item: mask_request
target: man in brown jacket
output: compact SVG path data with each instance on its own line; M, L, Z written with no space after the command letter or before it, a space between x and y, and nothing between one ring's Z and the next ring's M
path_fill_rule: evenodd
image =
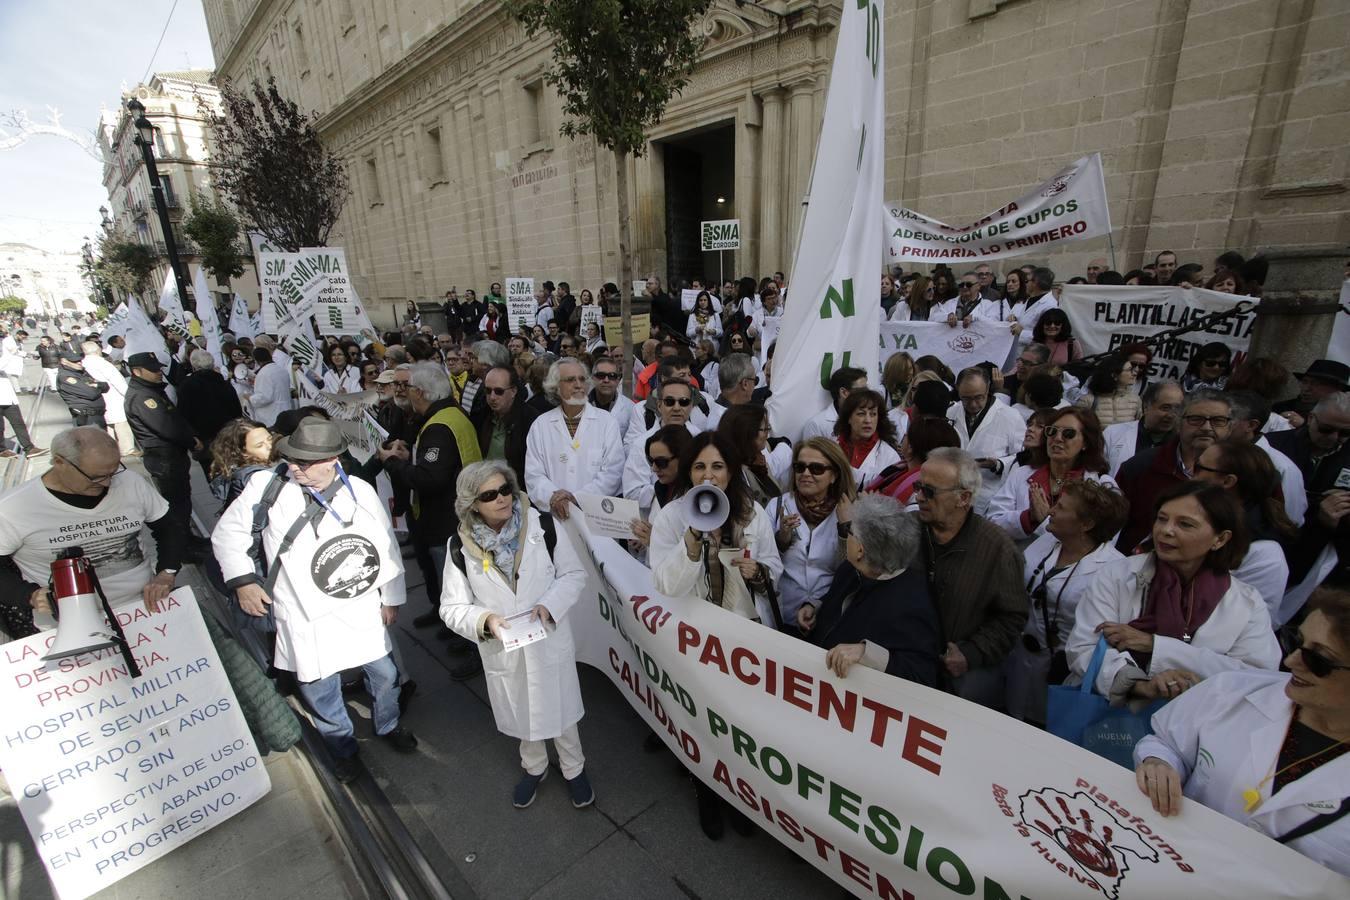
M948 689L965 699L996 709L1003 706L1002 666L1024 626L1030 605L1023 581L1022 557L1003 531L971 510L982 481L978 467L970 453L952 447L932 450L923 465L915 493L924 530L923 553L931 594L939 615L946 649L941 659Z

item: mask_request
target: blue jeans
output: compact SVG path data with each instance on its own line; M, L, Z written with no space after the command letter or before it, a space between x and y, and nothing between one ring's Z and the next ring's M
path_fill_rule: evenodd
M346 758L356 755L358 749L353 727L343 699L340 672L315 681L298 683L299 691L314 718L314 724L335 757ZM373 700L372 716L376 734L383 735L393 731L399 723L398 688L398 671L389 654L363 665L367 690Z

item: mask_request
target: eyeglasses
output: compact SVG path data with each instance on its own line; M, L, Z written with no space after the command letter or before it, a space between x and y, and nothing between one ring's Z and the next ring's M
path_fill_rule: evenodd
M485 387L484 389L486 393L492 396L501 396L515 389L512 387L503 388L499 387Z
M621 376L618 372L600 372L598 371L593 373L593 379L600 381L615 381L619 380Z
M391 384L396 392L406 392L409 387L409 382L401 381L396 381Z
M1317 418L1315 414L1310 414L1309 418L1310 422L1315 423L1317 430L1323 434L1330 435L1336 435L1342 439L1346 439L1350 438L1350 427L1344 428L1340 428L1328 425Z
M504 482L499 488L486 490L479 493L476 498L479 503L489 503L500 497L507 497L511 496L513 492L509 483Z
M1303 663L1314 676L1320 679L1328 677L1335 671L1350 671L1350 666L1337 664L1319 652L1308 648L1300 643L1295 649L1301 656Z
M1231 417L1227 416L1212 416L1188 415L1182 417L1184 422L1188 425L1194 428L1202 427L1207 424L1214 428L1227 428L1231 422Z
M807 463L798 461L793 463L793 471L797 474L803 474L809 471L813 476L819 477L823 475L831 469L827 464L812 462L814 463Z
M921 482L915 483L915 490L921 494L926 499L932 501L939 493L959 491L963 489L959 487L938 487Z
M56 457L61 459L68 465L74 469L87 480L95 484L109 484L113 478L127 470L126 465L120 462L113 472L106 475L98 476L92 476L85 472L77 465L69 459L64 457Z
M1030 367L1040 365L1039 361L1025 358L1019 356L1016 361L1017 366L1026 366Z
M654 469L664 469L673 461L674 457L657 456L659 457L649 457L649 466Z
M681 408L690 406L692 402L692 398L684 397L686 398L664 397L661 402L665 407L674 407L678 404Z
M1080 430L1072 427L1062 427L1054 425L1047 425L1043 430L1045 435L1052 438L1058 436L1062 436L1064 440L1069 441L1073 440L1080 435Z

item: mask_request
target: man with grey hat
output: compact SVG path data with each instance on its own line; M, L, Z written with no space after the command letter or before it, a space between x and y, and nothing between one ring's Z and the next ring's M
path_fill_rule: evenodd
M258 574L251 554L254 508L277 473L269 470L254 474L237 500L222 513L211 539L227 587L235 592L243 612L262 617L271 605L277 628L274 667L294 672L302 696L333 757L335 775L345 784L361 775L357 740L340 691L342 670L362 666L372 700L374 732L399 752L412 753L419 742L399 721L398 671L391 656L393 646L387 631L405 600L404 566L389 516L375 489L359 478L349 478L338 460L347 445L337 423L309 415L276 448L287 464L286 480L269 511L262 538L265 575Z

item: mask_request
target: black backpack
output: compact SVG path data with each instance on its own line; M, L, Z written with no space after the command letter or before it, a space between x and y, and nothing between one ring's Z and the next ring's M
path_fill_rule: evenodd
M557 540L556 525L550 513L539 512L540 524L549 557L552 561ZM452 564L463 574L467 575L467 567L463 552L463 545L457 530L450 540L448 550L448 556Z

